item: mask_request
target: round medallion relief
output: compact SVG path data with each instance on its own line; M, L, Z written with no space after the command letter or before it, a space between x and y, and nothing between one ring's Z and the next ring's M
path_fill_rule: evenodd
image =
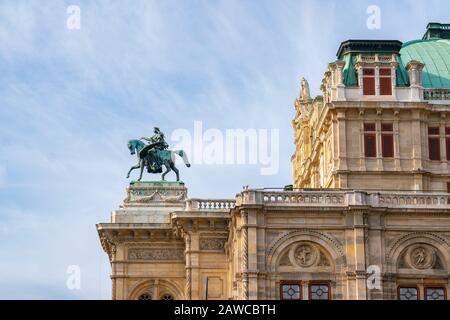
M310 267L314 265L318 262L319 256L320 256L318 251L317 248L310 244L306 243L302 243L296 246L295 246L291 252L291 260L297 265L304 268Z
M417 244L408 249L407 259L411 267L418 269L429 269L433 267L435 263L436 258L436 254L434 249L428 245L422 244Z

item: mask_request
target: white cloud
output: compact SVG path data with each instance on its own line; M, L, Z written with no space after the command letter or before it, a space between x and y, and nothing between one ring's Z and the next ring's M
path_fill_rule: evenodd
M150 134L153 125L159 125L170 137L170 131L177 128L192 130L194 120L202 120L207 128L278 128L282 139L279 176L260 176L258 167L240 166L198 166L182 170L181 177L188 184L190 197L231 197L244 186L282 186L291 182L290 157L294 146L290 124L300 76L309 79L312 92L317 92L326 63L333 61L339 42L355 36L385 38L390 35L389 23L397 22L398 13L405 19L418 14L410 1L406 10L388 10L395 5L385 2L381 4L383 24L380 33L370 35L365 27L365 6L358 1L345 2L287 1L279 2L263 1L253 2L233 0L208 2L152 1L115 2L109 1L79 1L82 18L80 30L67 30L66 23L68 2L12 1L0 3L0 118L0 218L2 222L0 233L10 241L0 243L0 252L8 252L8 260L0 262L0 273L10 275L0 280L0 298L19 297L28 288L28 297L109 298L108 258L101 250L94 225L109 220L109 212L119 204L125 195L126 173L135 160L126 149L126 140ZM85 279L82 292L68 292L65 287L65 267L70 264L80 264ZM405 33L406 41L412 32L392 27L397 35ZM443 2L433 2L434 7L443 6ZM424 22L430 14L419 15Z

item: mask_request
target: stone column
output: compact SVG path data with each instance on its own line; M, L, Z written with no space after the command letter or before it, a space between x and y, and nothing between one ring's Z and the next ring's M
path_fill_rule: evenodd
M247 215L247 223L246 227L247 231L247 266L248 288L248 298L251 300L258 300L258 280L259 272L258 263L257 236L257 211L251 210Z
M413 133L411 138L412 144L412 148L413 170L415 171L423 168L422 159L422 141L426 141L427 137L427 133L422 128L421 114L419 110L412 110L411 128ZM419 189L423 186L420 184ZM418 190L417 188L414 189Z
M190 241L191 239L190 248L190 252L189 257L190 255L191 285L191 299L196 300L203 299L200 296L200 285L202 285L199 272L199 234L196 232L191 234Z
M339 101L344 101L346 100L345 93L345 86L343 83L343 69L345 65L345 61L337 61L336 64L337 79L336 92L336 100Z
M375 96L380 96L380 79L379 72L380 68L379 65L376 65L375 68ZM378 59L378 55L376 55L376 59Z
M365 155L364 144L364 110L362 109L359 110L360 126L360 171L366 171Z
M190 234L186 234L185 237L185 243L186 249L185 253L186 265L186 273L185 294L185 299L190 300L191 300L191 272L192 274L191 266L191 262L190 258L191 252L191 238Z
M424 66L424 64L423 64L418 61L412 60L406 65L406 68L408 72L410 83L410 100L413 101L422 101L423 99L423 91L421 77L422 79L422 70Z
M400 143L399 122L399 110L397 109L398 110L394 110L393 133L394 151L394 158L395 170L397 171L401 171L400 150Z
M377 169L378 171L382 171L384 170L383 166L382 145L381 123L381 109L377 109L377 118L375 122L376 146L376 153Z
M354 247L355 267L356 285L355 283L356 295L356 300L367 300L366 270L365 235L365 229L366 227L364 219L364 213L359 211L354 213Z
M338 170L347 170L347 155L346 148L347 144L346 137L346 118L345 111L338 111L337 116L337 122L338 128L337 126L338 134L338 141L339 163ZM340 186L341 188L344 187L348 187L346 186Z
M396 71L399 65L397 61L396 62L396 57L393 53L391 60L392 60L390 64L391 70L391 84L392 96L396 98L397 96L397 92L396 79L397 81Z
M446 142L446 135L445 131L446 127L446 113L442 111L440 121L440 145L441 169L445 172L447 171L447 167Z
M249 296L248 293L248 237L247 220L248 216L247 212L243 211L241 214L241 228L242 234L241 232L242 237L241 242L242 240L242 265L241 267L242 271L243 293L243 299L247 300Z

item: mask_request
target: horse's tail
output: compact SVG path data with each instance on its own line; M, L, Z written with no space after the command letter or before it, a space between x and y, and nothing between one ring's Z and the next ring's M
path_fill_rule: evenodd
M180 156L183 160L186 166L189 167L192 165L190 164L186 154L183 150L175 150L172 152Z

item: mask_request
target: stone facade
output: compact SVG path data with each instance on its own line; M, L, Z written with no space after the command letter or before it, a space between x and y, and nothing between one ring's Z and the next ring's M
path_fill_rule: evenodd
M108 254L112 265L113 299L136 299L140 297L186 299L205 299L205 282L208 277L208 299L279 299L282 283L301 283L302 296L307 299L311 285L328 284L331 299L395 299L398 286L418 286L422 291L427 287L449 287L450 275L450 210L448 193L412 192L377 192L346 190L313 190L291 191L245 190L234 200L204 200L196 199L154 200L161 208L160 217L153 217L157 222L133 222L136 216L130 214L130 220L97 225L103 247ZM154 206L144 209L141 202L148 189L163 194L171 189L184 189L184 185L144 182L129 186L128 193L140 190L142 196L126 201L120 210L134 212L134 205L153 214ZM367 280L372 274L370 266L379 267L380 289L368 289ZM168 214L163 210L174 206L183 207ZM163 218L168 218L168 222L158 222Z
M293 186L283 189L245 189L233 199L189 199L183 182L143 182L130 184L123 205L112 213L111 222L96 225L101 242L111 261L112 299L358 299L447 299L450 284L450 88L426 88L422 80L429 70L426 63L413 60L405 62L402 70L400 42L347 41L342 44L338 54L339 60L328 65L322 84L322 96L311 98L306 80L302 81L301 93L295 103L293 173ZM372 92L364 86L374 85Z

